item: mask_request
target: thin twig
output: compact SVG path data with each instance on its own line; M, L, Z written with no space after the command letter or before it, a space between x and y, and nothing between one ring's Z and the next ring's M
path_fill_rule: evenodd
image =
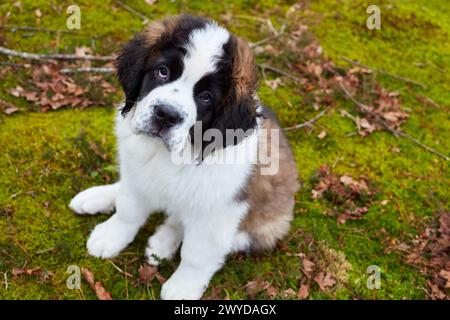
M422 94L416 94L416 98L422 103L428 106L430 106L436 109L440 109L441 107L440 105L430 98Z
M76 34L78 33L73 30L72 30L52 29L40 27L20 26L2 25L0 25L0 29L3 29L13 31L13 32L18 31L33 31L40 32L57 33L61 33Z
M286 131L290 131L313 125L316 121L324 115L329 108L327 108L321 111L321 112L311 119L307 121L290 127L284 128L282 128Z
M274 35L276 35L278 32L273 25L273 24L270 18L269 18L265 21L267 21L268 28L271 30Z
M7 271L5 271L4 274L5 286L5 290L8 290L8 282Z
M246 20L251 20L258 21L262 23L266 23L266 19L255 16L243 15L235 15L234 18Z
M276 32L278 33L269 36L258 41L250 44L250 48L254 48L274 39L278 38L284 33L286 26L287 25L283 24L280 29L281 30Z
M79 73L85 73L89 72L98 73L112 73L116 70L114 68L110 67L83 67L79 68L64 68L59 71L64 74Z
M448 161L450 160L450 158L442 153L426 145L420 141L416 138L411 136L403 131L392 127L378 115L372 112L367 106L355 99L345 86L340 83L339 84L342 90L346 96L348 98L358 106L365 113L369 114L375 118L380 124L382 124L385 129L392 133L396 136L400 136L408 139L421 147L429 152L434 154Z
M405 82L413 84L420 87L425 88L425 85L414 80L404 77L388 72L382 69L371 68L371 67L364 65L357 61L352 60L346 57L341 57L341 59L353 65L361 67L370 70L378 72L397 79Z
M274 72L291 79L298 82L301 82L300 78L297 77L287 72L275 67L265 64L258 64L258 68L259 67L263 70L268 70Z
M46 28L42 27L20 26L6 25L0 25L0 29L8 30L9 31L13 32L13 33L18 31L31 32L32 32L55 33L59 35L62 34L66 34L72 36L91 39L92 41L97 40L104 37L106 35L95 35L95 36L83 34L76 30L53 29Z
M45 250L40 250L35 253L35 255L39 255L54 251L56 248L54 247L50 247L52 248L43 249Z
M37 60L87 60L106 61L110 61L114 59L114 56L99 56L89 55L81 56L73 54L40 54L24 52L14 50L3 47L0 46L0 53L10 56L24 58L22 59Z
M145 16L145 15L138 11L130 7L121 1L116 1L117 4L126 10L134 15L138 16L139 17L143 20L143 24L147 24L149 20L149 18Z
M31 67L31 64L29 63L15 63L7 61L0 61L0 65L5 66L14 67L18 67L27 68Z
M129 273L125 271L124 271L110 260L106 260L111 263L113 267L126 277L130 277L130 278L134 279L133 275L132 275Z

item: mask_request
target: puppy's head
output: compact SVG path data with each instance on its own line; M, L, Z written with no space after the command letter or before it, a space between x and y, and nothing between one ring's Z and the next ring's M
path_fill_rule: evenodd
M227 129L241 129L245 131L256 126L256 106L255 97L257 86L256 68L251 51L246 42L234 36L214 22L186 14L151 23L143 32L139 33L118 52L116 63L118 77L125 93L126 99L122 112L123 116L131 117L131 126L134 134L142 134L161 141L171 150L182 150L193 131L193 125L199 120L203 131L214 128L219 130L225 135Z

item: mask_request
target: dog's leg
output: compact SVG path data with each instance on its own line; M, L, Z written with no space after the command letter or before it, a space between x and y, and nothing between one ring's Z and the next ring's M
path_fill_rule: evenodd
M146 254L149 264L154 265L158 265L161 259L171 259L177 250L181 243L183 230L181 226L178 221L169 216L162 226L160 226L154 235L149 238L148 245L146 249Z
M122 182L120 188L117 194L116 205L116 213L106 221L96 226L89 238L87 244L87 248L90 255L102 258L110 258L115 256L130 243L131 243L140 228L145 222L150 213L154 211L148 203L147 199L130 190L125 189Z
M71 209L78 214L87 214L92 215L98 213L109 213L113 211L115 206L118 191L119 187L119 182L110 185L98 186L92 187L81 192L76 195L71 201L69 205L70 209Z
M223 264L228 253L231 251L234 238L238 228L241 216L232 214L233 208L226 208L222 211L228 213L209 217L205 213L197 220L193 220L192 224L184 224L183 244L181 250L181 262L178 268L170 278L163 286L161 292L161 298L167 300L190 299L200 299L202 296L215 272L219 270Z

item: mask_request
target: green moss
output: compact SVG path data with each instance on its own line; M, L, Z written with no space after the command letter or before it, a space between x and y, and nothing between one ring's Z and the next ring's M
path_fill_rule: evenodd
M407 140L382 132L363 137L348 134L355 132L354 124L338 112L343 108L356 114L354 106L337 96L337 107L319 120L314 128L288 133L297 160L302 186L298 194L291 236L285 243L294 252L302 251L320 260L325 249L339 254L351 267L346 273L346 279L338 289L323 293L316 285L311 288L311 299L382 299L423 298L426 279L415 269L405 264L402 256L397 253L386 253L386 247L396 239L408 240L419 232L419 228L441 210L448 210L450 182L447 162L429 153ZM90 230L107 216L77 217L68 210L67 204L78 191L93 185L106 183L118 177L114 159L113 108L94 108L87 110L65 110L43 114L25 112L11 116L0 115L0 143L2 150L0 161L0 272L7 272L9 288L0 287L0 298L27 299L96 299L85 281L79 291L66 288L67 266L74 265L89 267L116 299L153 299L159 297L160 285L155 281L151 287L134 286L134 280L123 276L110 262L90 257L86 254L85 243ZM448 116L450 103L449 48L450 14L438 0L404 1L381 1L382 30L370 31L365 26L367 1L310 1L302 19L312 22L311 28L328 56L338 65L347 66L339 57L345 56L370 66L413 79L426 85L424 89L380 74L377 79L390 90L400 92L404 107L411 109L411 117L402 129L448 155L450 136ZM75 35L61 34L58 41L55 34L36 32L3 32L3 46L34 52L73 52L76 46L95 45L95 53L109 54L142 27L141 21L112 2L77 1L82 11L82 29ZM252 41L264 38L269 33L254 17L270 17L276 27L280 26L291 2L263 1L214 2L194 1L159 1L150 7L143 1L130 1L129 5L152 18L183 11L212 17L226 24L233 31ZM334 172L355 176L366 175L380 191L375 203L363 219L341 225L323 213L331 208L329 202L311 200L312 179L319 166L326 163L334 166ZM290 288L297 290L302 276L300 259L280 250L260 257L231 256L225 266L212 280L211 287L222 288L222 294L235 299L246 298L244 283L257 278L271 281L280 291ZM296 83L283 78L283 85L273 91L262 80L259 94L263 102L275 110L285 127L312 117L316 112L299 93ZM66 0L50 6L47 1L22 1L22 11L11 3L0 4L0 15L12 11L7 24L38 26L64 30ZM113 263L137 278L147 238L162 219L161 215L152 218L129 247ZM35 110L34 106L19 99L14 99L5 91L26 80L25 71L19 70L4 77L0 85L0 98L12 101L25 110ZM12 278L11 269L39 267L56 274L47 281L34 276ZM366 268L377 264L382 270L381 290L368 290ZM277 57L262 54L257 61L281 64L284 58L294 62L296 57L281 55ZM434 108L424 105L415 97L419 94L427 95L441 106ZM167 278L177 266L177 260L163 264L160 272ZM302 245L309 236L320 245L309 249ZM33 11L39 7L43 15L38 21ZM328 133L324 140L316 137L322 129ZM104 156L100 157L93 151L92 144ZM111 97L111 101L119 101L119 95ZM229 22L230 15L239 17ZM263 292L257 298L266 298Z

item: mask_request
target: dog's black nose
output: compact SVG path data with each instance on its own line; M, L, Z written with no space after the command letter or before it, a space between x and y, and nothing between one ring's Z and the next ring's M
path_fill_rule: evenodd
M156 105L154 108L154 115L155 123L158 125L159 129L167 129L176 125L182 122L183 118L179 112L172 107L168 105L164 105L162 104L160 105Z

